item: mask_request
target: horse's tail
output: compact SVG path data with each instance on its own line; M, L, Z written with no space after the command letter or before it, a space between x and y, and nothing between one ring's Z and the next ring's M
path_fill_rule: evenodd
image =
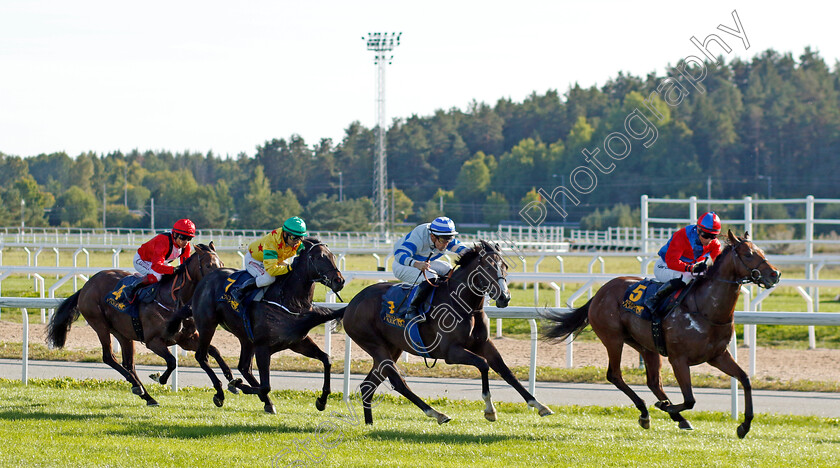
M586 304L574 310L556 315L545 315L546 319L556 323L556 325L550 326L544 330L544 338L551 339L563 340L570 336L575 336L589 324L589 318L588 314L590 305L592 301L591 298Z
M65 345L67 333L70 329L73 322L78 319L80 312L77 307L79 296L81 291L78 291L62 302L51 317L47 327L47 343L54 348L61 348Z
M345 304L345 306L339 309L334 309L330 315L331 319L336 321L336 325L340 325L343 319L347 307Z
M171 339L176 334L180 331L183 320L193 315L191 306L190 304L186 304L173 315L166 323L163 337L167 340Z

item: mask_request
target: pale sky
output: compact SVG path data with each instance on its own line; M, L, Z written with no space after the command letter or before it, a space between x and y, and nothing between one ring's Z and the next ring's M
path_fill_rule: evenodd
M3 0L0 4L0 152L28 156L59 151L75 156L84 151L187 150L234 156L243 151L251 156L264 141L299 134L311 145L327 137L339 143L347 126L356 119L371 128L375 123L375 65L362 37L369 32L403 32L402 40L386 73L387 119L431 115L436 109L465 108L474 99L492 104L505 96L521 102L530 92L557 89L562 95L574 81L582 86L601 85L621 71L641 77L699 52L689 39L718 33L733 50L726 58L750 58L769 48L799 56L806 45L816 49L832 68L840 55L837 31L838 6L832 2L801 1L675 2L617 1L425 1L421 2L355 1L153 1L137 2L32 0ZM736 9L751 47L747 51L740 39L716 29L720 24L735 28L732 11Z

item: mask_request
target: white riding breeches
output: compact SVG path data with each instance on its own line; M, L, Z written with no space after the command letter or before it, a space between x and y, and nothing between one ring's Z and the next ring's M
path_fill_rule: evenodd
M413 266L406 266L400 263L395 260L392 265L392 269L394 274L400 281L412 284L416 284L424 280L422 272ZM430 269L426 271L426 276L430 280L439 276L443 276L449 273L452 268L448 262L439 259L430 262Z
M150 274L157 278L158 281L160 281L163 275L153 270L152 269L152 262L146 261L140 257L139 253L135 253L133 261L134 266L136 270L140 275L144 277Z
M253 276L257 287L264 287L273 283L277 278L266 272L262 261L258 261L253 258L249 251L245 256L245 268L247 272Z
M690 272L681 272L674 270L668 268L664 260L660 257L656 262L654 266L654 275L657 280L664 283L676 278L680 278L686 285L694 278Z

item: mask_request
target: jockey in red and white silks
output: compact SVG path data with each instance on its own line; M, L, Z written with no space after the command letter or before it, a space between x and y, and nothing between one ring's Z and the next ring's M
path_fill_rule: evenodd
M151 284L159 281L164 274L173 274L176 269L168 264L176 259L180 259L180 263L184 265L192 250L189 242L195 235L195 225L188 219L183 219L176 222L171 232L167 232L157 235L149 241L141 245L134 257L134 266L138 273L145 277L142 284Z

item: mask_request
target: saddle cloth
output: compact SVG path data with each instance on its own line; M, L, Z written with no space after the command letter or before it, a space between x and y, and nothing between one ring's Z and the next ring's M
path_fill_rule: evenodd
M383 296L380 314L380 318L388 325L403 329L408 325L408 341L410 346L420 355L427 358L431 357L426 351L426 347L421 338L419 331L419 324L415 321L409 325L405 319L405 313L412 300L416 294L418 286L405 283L398 283L389 288ZM422 314L426 314L429 309L435 293L433 289L428 298L417 311Z
M644 305L648 298L654 295L664 284L651 279L647 279L631 284L626 290L621 304L624 309L637 315L645 320L652 320L653 316L653 312ZM686 289L684 288L666 298L660 306L661 309L668 310L673 304L677 296Z
M124 291L126 288L142 281L144 277L132 275L130 275L121 279L117 284L112 292L107 295L106 301L115 311L126 313L133 317L137 317L139 313L138 307L139 302L148 303L152 302L156 295L160 282L145 286L135 291L134 297L127 297Z
M239 270L230 275L226 280L226 285L221 295L217 298L217 302L222 302L227 304L242 320L250 341L254 340L250 314L248 312L248 307L254 300L258 294L262 295L264 291L263 288L255 288L248 292L242 299L241 303L235 300L231 295L232 291L241 287L245 282L254 277L245 270Z

